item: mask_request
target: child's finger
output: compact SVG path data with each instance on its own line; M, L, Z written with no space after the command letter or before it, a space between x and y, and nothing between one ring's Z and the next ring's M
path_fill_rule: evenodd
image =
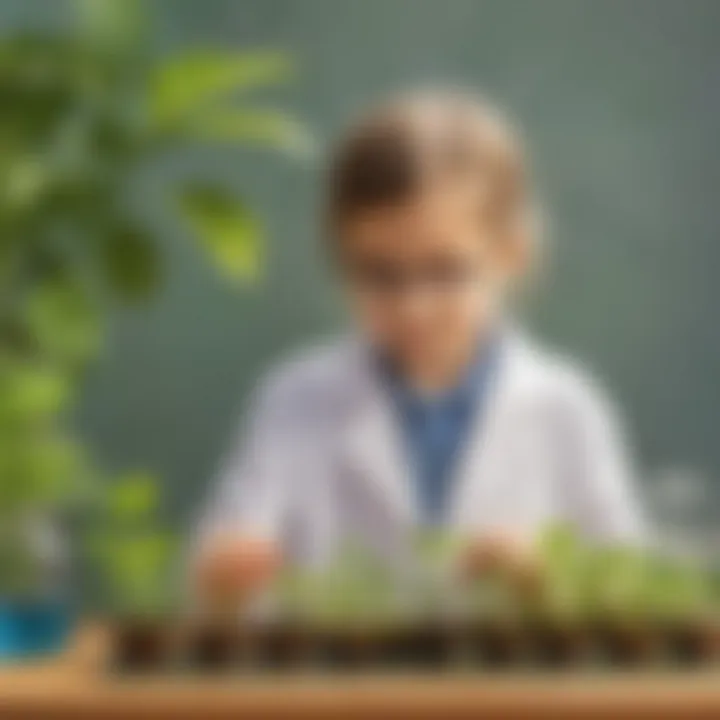
M223 597L234 596L241 597L261 589L271 580L280 562L279 552L274 544L267 541L253 538L238 537L218 539L205 551L201 560L198 580L202 591L210 597Z
M475 576L507 571L511 573L515 570L523 573L528 572L536 563L536 555L534 546L526 534L502 528L486 532L471 541L464 556L464 569L471 576Z

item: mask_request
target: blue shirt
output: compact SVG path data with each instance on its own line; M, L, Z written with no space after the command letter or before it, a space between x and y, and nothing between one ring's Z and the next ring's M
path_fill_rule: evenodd
M472 428L480 419L478 415L483 406L496 354L496 347L485 349L454 388L429 398L415 393L395 374L386 367L384 373L400 423L412 472L417 503L423 523L436 524L443 522L457 473L456 469Z

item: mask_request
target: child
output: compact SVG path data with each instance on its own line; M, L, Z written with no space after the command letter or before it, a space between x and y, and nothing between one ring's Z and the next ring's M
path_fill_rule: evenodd
M245 441L232 455L200 533L195 577L200 591L237 593L263 585L283 559L324 563L348 537L358 539L387 558L401 558L414 529L429 524L472 539L474 551L503 553L553 520L569 521L589 536L606 541L635 541L639 536L639 515L629 486L622 443L598 388L570 363L542 349L513 328L509 303L512 290L529 266L535 238L532 198L517 139L499 113L471 97L443 93L402 98L370 114L347 135L332 160L328 191L329 250L347 294L357 332L354 337L308 353L279 367L260 391Z

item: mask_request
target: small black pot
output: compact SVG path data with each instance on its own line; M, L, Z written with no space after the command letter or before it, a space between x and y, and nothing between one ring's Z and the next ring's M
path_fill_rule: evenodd
M184 644L184 659L189 666L195 669L214 673L228 671L238 666L243 658L243 652L245 645L245 637L236 623L207 622L190 627L186 632Z
M591 661L594 655L594 646L592 634L586 623L570 620L536 619L527 623L525 630L529 647L529 653L534 663L544 668L560 668L564 669L585 666Z
M314 661L326 670L355 671L370 669L378 666L392 654L401 659L405 649L401 640L396 638L395 647L391 640L391 632L379 628L359 627L332 627L318 628L314 631L313 656Z
M260 669L279 671L292 670L298 670L310 665L314 644L313 635L308 628L299 623L289 622L276 622L259 625L249 630L249 640L247 652L251 666Z
M501 619L482 621L474 623L468 627L466 640L471 663L489 669L506 669L521 665L527 660L530 648L529 637L524 624L519 621Z
M466 656L467 636L467 628L458 623L435 621L429 621L397 629L396 653L402 665L416 669L429 669L434 670L448 669L461 665Z
M594 623L593 634L602 658L610 664L626 667L635 667L655 664L666 657L666 636L659 625L648 620L636 619L605 619Z
M684 665L696 665L716 663L720 660L720 624L714 619L696 619L668 623L664 628L670 655L673 660Z
M111 641L111 665L122 672L154 672L167 669L174 662L177 645L175 632L164 623L147 619L130 619L118 621L113 627Z

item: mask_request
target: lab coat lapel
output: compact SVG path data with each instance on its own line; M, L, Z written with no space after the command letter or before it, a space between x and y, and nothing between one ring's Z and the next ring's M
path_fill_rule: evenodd
M507 438L509 418L522 386L526 353L524 341L516 334L508 332L504 340L495 370L485 394L479 400L480 404L467 444L459 462L458 473L451 498L449 512L450 524L458 528L475 527L480 521L491 523L493 519L488 514L493 509L488 507L493 488L502 480L503 464L502 459L506 453L505 445Z
M359 345L357 349L357 356L352 364L354 371L348 381L352 397L348 415L342 430L341 451L343 461L353 480L362 482L378 502L397 515L399 521L412 521L414 513L407 458L404 450L400 427L395 417L389 400L374 369L369 350Z

